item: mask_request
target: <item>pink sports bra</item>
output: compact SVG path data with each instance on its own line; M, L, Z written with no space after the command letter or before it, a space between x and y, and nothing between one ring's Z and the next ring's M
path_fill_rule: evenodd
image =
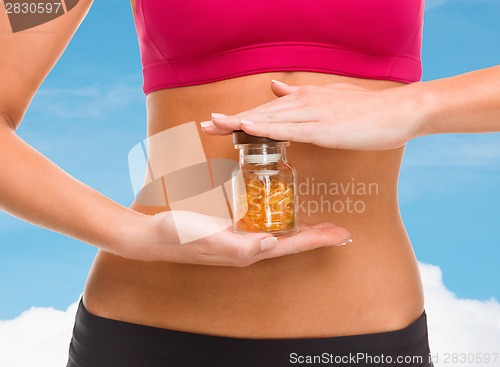
M420 80L422 71L420 54L421 50L424 0L204 0L136 0L135 21L139 41L143 70L145 94L162 89L208 83L239 76L274 71L307 71L343 75L363 78L389 80L410 83Z

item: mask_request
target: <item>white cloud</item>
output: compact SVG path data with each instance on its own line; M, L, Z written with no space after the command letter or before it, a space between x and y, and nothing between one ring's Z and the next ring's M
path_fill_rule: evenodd
M426 307L432 356L439 359L434 367L456 366L473 367L500 366L500 355L497 356L495 363L489 363L469 361L465 363L456 362L452 363L452 353L465 353L467 358L477 358L479 352L484 359L486 353L500 353L500 303L493 299L486 301L458 298L444 286L440 267L420 263L420 267L426 298ZM66 365L69 346L77 303L73 303L66 311L59 311L52 308L33 308L23 313L16 319L0 322L0 367L50 367ZM446 353L450 354L449 361L445 363Z
M438 359L436 367L448 365L469 367L478 366L500 366L500 303L494 299L483 301L468 299L460 299L445 287L442 280L442 274L440 268L434 265L420 264L420 268L426 299L426 311L428 318L429 337L431 346L431 354ZM483 353L483 359L487 353L497 353L496 362L487 364L473 359L462 364L458 362L452 363L451 353L465 353L469 359L477 353ZM444 360L448 357L448 362Z
M5 321L0 321L0 367L47 367L66 366L68 353L69 343L71 337L74 319L78 303L74 303L65 311L61 311L50 308L42 308L34 307L24 312L16 319Z

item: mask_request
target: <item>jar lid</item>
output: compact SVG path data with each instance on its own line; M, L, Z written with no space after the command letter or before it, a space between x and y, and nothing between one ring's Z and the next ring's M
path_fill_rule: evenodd
M278 162L281 158L281 154L279 153L275 153L271 154L249 154L244 156L246 161L249 163L256 164L265 164L274 163Z
M286 140L277 140L264 137L255 136L248 134L242 130L235 130L232 134L232 138L233 144L266 144L273 143L286 142Z

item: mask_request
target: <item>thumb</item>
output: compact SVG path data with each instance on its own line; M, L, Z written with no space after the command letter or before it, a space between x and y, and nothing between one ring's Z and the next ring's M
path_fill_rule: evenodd
M273 92L276 96L281 97L291 93L294 92L300 88L301 87L295 86L291 86L285 83L276 80L272 80L272 83L271 88Z

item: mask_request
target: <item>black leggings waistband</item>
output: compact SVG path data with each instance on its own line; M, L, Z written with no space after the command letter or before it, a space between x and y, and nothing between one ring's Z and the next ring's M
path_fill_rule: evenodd
M227 337L202 334L152 327L99 317L88 312L80 301L70 346L68 367L250 367L331 366L370 367L375 366L430 367L426 316L425 311L419 318L406 328L394 331L360 335L311 338L294 338L264 339Z

